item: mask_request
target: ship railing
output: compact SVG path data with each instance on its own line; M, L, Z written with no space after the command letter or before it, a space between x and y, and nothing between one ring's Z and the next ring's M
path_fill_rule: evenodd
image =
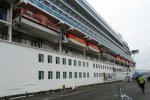
M93 38L94 38L98 41L99 41L105 45L106 45L108 44L104 43L106 41L102 41L102 40L97 38L97 36L95 36L95 35L90 32L92 31L86 31L89 29L82 27L83 28L80 27L76 24L75 24L73 20L71 21L67 19L71 19L67 17L69 16L65 17L67 16L62 16L60 12L56 10L55 12L55 8L57 7L48 7L45 5L37 1L29 0L29 1L33 3L39 7L43 9L49 13L64 21L68 23L69 25L74 27L81 31L81 32L86 34Z
M98 30L95 29L95 27L91 27L87 25L87 24L83 22L82 24L83 24L89 28L93 31L97 33L99 33ZM69 14L73 16L71 17L74 17L73 14ZM100 31L100 30L99 29L99 31Z
M42 9L44 9L48 13L60 19L61 20L65 21L67 23L71 26L75 27L76 28L83 33L84 33L93 38L97 41L102 43L104 45L111 49L115 50L117 52L122 55L126 57L124 53L118 48L117 49L115 45L113 45L113 46L107 42L103 37L103 39L101 38L100 40L99 36L96 35L98 34L93 34L93 32L89 31L87 31L87 28L83 27L82 28L77 25L78 24L72 23L75 21L70 21L69 22L68 17L66 17L62 15L61 15L60 11L56 10L55 12L56 7L49 7L42 3L38 1L30 0L29 1Z
M13 36L12 39L13 42L28 46L39 48L44 50L48 50L56 52L59 52L59 48L51 45L47 45L50 43L43 43L36 41L29 40L20 38L15 36ZM69 51L67 54L64 49L62 53L67 55L74 56L81 58L85 58L84 59L86 58L80 53ZM87 59L94 60L94 58L90 57ZM4 35L5 37L6 39L6 35ZM1 33L0 36L2 35Z
M59 52L59 48L56 48L58 47L48 45L48 42L47 44L43 43L42 43L35 41L24 39L23 39L13 36L12 39L13 42L28 46L29 46L41 49L50 51ZM98 62L100 61L101 62L110 64L114 65L114 63L104 59L100 59L100 60L97 58L91 56L87 56L86 59L83 54L79 53L81 54L75 52L69 51L71 52L67 53L63 50L63 52L62 53L66 55L72 56L76 56L76 57L85 59ZM8 40L8 35L6 34L1 34L0 32L0 39L4 40ZM117 65L116 63L115 65Z
M36 41L28 40L26 39L13 36L12 39L12 41L23 45L34 47L39 48L45 50L57 52L59 52L59 48L54 46L48 45L50 43L43 43ZM64 52L62 52L63 54L71 56L75 56L81 58L90 60L94 61L99 62L99 59L95 57L89 56L88 56L85 58L82 53L78 53L76 52L70 51L70 53L66 53L63 49ZM8 35L6 34L0 34L0 39L7 40L8 39ZM113 65L115 63L109 62L111 61L103 60L101 58L100 62L108 63Z
M64 10L63 11L58 11L58 8L56 12L58 12L59 14L62 15L62 13L66 13L68 15L67 17L71 18L71 21L74 22L74 24L76 24L79 27L78 25L80 24L82 27L81 27L83 29L84 33L89 34L89 31L94 32L95 34L93 34L93 37L96 33L100 33L98 31L96 31L96 29L93 26L90 25L90 26L88 26L87 22L84 21L81 23L81 20L78 20L75 18L75 16L74 16L75 14L74 14L70 10L69 15L68 15L68 13L66 13ZM56 3L57 3L52 1L51 2L52 2L60 7L63 9L62 6L60 6L59 4ZM104 37L102 36L101 37L103 37L102 39L104 40ZM55 9L53 9L55 11L56 10L56 6ZM84 30L88 30L88 32ZM50 1L47 1L47 2L50 2ZM62 12L62 13L59 12ZM96 37L96 38L98 38ZM60 9L60 8L59 8ZM70 17L69 16L70 16ZM106 40L105 40L106 41Z
M81 29L82 27L86 26L87 29L86 30L91 29L92 31L96 33L102 32L103 33L100 29L98 29L99 28L92 24L91 22L90 22L80 14L79 14L79 12L76 11L76 10L74 10L69 7L71 10L73 10L74 12L70 13L71 16L76 19L80 23L77 23L79 25L80 24L81 27ZM61 9L64 9L64 7L61 6L61 4L58 4L54 2L55 4L58 5ZM67 4L64 4L68 6L69 4L67 3ZM110 39L110 38L104 34L104 35ZM80 17L83 18L81 21ZM76 12L75 14L74 12ZM112 41L114 41L111 39ZM90 23L90 24L87 24ZM76 14L76 13L78 13ZM79 16L77 17L77 16ZM83 21L83 20L85 20ZM83 22L81 23L81 22ZM82 24L84 24L82 25ZM52 1L51 1L52 2ZM77 15L78 14L78 15Z

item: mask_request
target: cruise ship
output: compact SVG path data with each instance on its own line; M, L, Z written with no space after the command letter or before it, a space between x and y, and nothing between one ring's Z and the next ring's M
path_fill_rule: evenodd
M4 97L8 96L19 95L29 93L36 93L40 91L45 91L61 89L66 88L73 88L90 85L104 83L121 80L125 78L130 70L130 68L134 68L136 65L136 63L131 56L131 53L128 45L122 38L122 36L114 31L111 27L90 5L86 0L0 0L0 97Z

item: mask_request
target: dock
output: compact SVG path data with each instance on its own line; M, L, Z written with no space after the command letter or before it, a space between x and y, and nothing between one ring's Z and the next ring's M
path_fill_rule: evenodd
M91 86L79 87L75 89L73 89L66 91L61 91L52 93L48 93L43 95L38 95L32 96L21 98L13 99L16 100L121 100L119 89L118 87L120 87L122 91L122 94L124 94L131 98L133 99L131 100L149 100L150 96L150 82L146 82L145 87L145 93L142 93L142 90L141 90L136 82L136 81L129 82L125 81L119 81L121 82L117 82L113 83L114 82L103 84L99 84Z

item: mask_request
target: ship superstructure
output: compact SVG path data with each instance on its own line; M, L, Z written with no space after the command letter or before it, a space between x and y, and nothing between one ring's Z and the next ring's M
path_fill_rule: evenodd
M0 77L1 81L0 89L4 91L0 91L0 97L12 95L21 94L28 92L32 92L45 91L51 89L57 89L63 86L68 87L72 87L84 85L96 84L105 82L115 76L115 80L119 80L125 78L125 72L129 71L131 67L135 67L135 61L132 59L129 47L120 37L105 21L85 0L0 0L0 57Z

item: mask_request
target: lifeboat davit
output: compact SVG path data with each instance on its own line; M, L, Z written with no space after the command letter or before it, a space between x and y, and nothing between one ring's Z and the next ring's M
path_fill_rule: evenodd
M85 49L86 47L86 41L78 37L71 34L66 34L66 42L71 46L78 49Z
M92 53L99 53L99 47L96 46L90 43L86 43L87 47L86 51L87 49L87 52Z

